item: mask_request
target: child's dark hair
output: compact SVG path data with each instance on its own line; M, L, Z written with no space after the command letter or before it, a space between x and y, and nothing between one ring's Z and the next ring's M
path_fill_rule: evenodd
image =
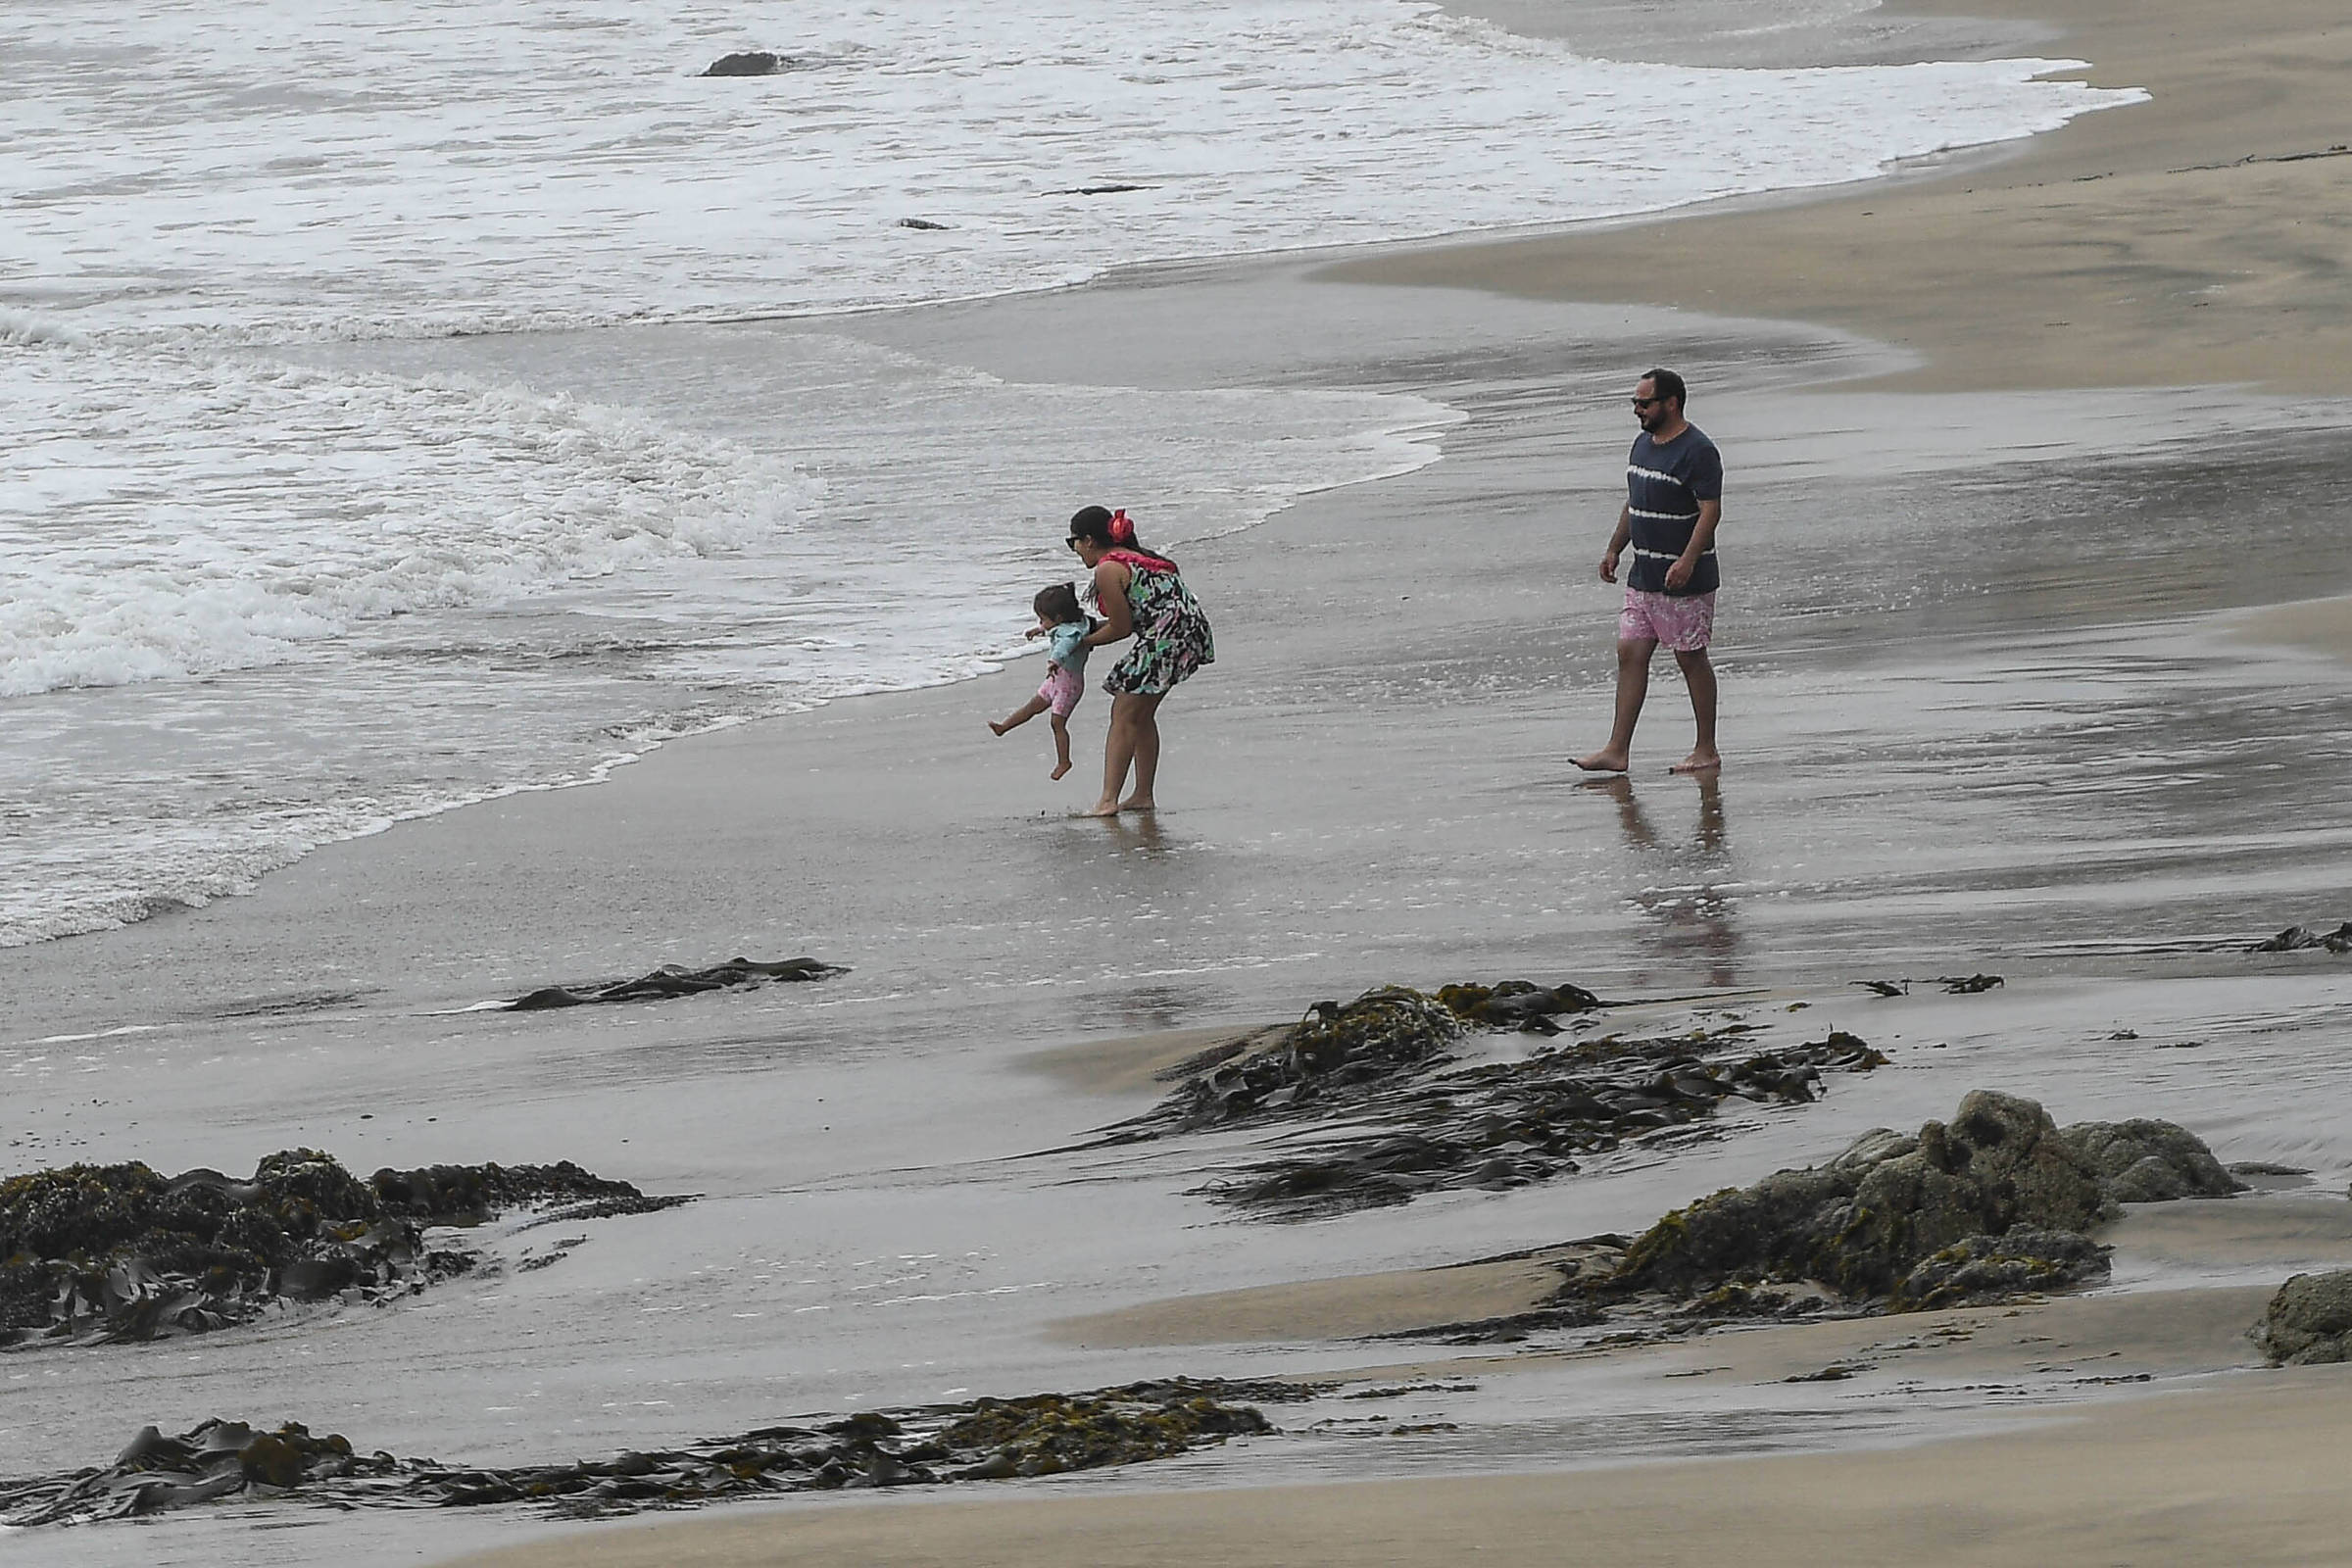
M1074 589L1069 583L1056 583L1039 591L1033 602L1033 609L1041 617L1055 625L1077 622L1092 622L1081 607Z

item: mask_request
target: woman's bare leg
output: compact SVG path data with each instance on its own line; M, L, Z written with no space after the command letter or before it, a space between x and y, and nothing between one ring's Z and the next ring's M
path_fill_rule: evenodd
M1111 711L1106 729L1102 793L1098 801L1084 815L1114 816L1119 810L1119 799L1134 760L1136 745L1136 704L1138 700L1133 694L1113 694Z
M1160 738L1156 723L1156 709L1164 698L1164 693L1135 699L1141 707L1137 724L1133 757L1134 787L1120 804L1123 810L1150 810L1154 808L1154 785L1160 747Z

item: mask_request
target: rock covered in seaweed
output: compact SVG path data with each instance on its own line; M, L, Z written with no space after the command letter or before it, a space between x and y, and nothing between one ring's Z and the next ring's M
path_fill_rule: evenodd
M1229 1436L1264 1434L1273 1428L1255 1407L1231 1404L1179 1379L1168 1384L1132 1386L1120 1396L1046 1395L1009 1399L983 1398L940 1431L938 1442L953 1451L985 1451L990 1467L1025 1477L1163 1458ZM1262 1399L1270 1392L1261 1387L1253 1395Z
M1323 1001L1264 1049L1218 1063L1181 1087L1138 1126L1138 1137L1164 1130L1194 1130L1248 1122L1276 1114L1297 1115L1319 1103L1346 1103L1365 1089L1441 1059L1465 1027L1460 1017L1437 1000L1405 987L1387 987L1368 992L1345 1005Z
M2334 1364L2352 1360L2352 1269L2292 1276L2276 1292L2254 1336L2272 1365Z
M589 1518L764 1494L1003 1479L1145 1462L1273 1428L1252 1404L1307 1397L1292 1385L1174 1379L1073 1395L1056 1394L858 1414L809 1425L781 1425L667 1450L624 1452L608 1459L515 1466L466 1467L378 1453L363 1456L341 1436L315 1437L299 1423L263 1434L240 1422L209 1421L175 1439L148 1427L109 1465L0 1485L0 1526L30 1527L148 1514L266 1488L292 1500L331 1506L476 1506L539 1501L561 1517Z
M2084 1124L2061 1131L2035 1102L1987 1091L1966 1095L1949 1123L1930 1121L1914 1137L1875 1128L1823 1166L1778 1172L1745 1189L1727 1190L1666 1216L1629 1247L1620 1267L1600 1288L1618 1295L1653 1290L1676 1298L1771 1282L1819 1282L1845 1298L1909 1311L2071 1286L2106 1276L2106 1250L2084 1234L2118 1215L2118 1203L2169 1184L2182 1195L2225 1196L2238 1187L2196 1137L2170 1123Z
M1458 1017L1492 1028L1508 1028L1548 1035L1561 1032L1549 1019L1559 1015L1589 1011L1606 1005L1594 993L1567 982L1546 988L1522 980L1504 980L1494 985L1454 984L1442 987L1437 995L1440 1003Z
M677 1200L649 1199L630 1183L599 1177L568 1160L549 1165L527 1164L434 1165L407 1170L378 1169L368 1182L384 1211L432 1224L473 1224L510 1209L551 1202L566 1204L562 1219L583 1219L674 1205Z
M773 74L790 67L793 63L790 59L769 51L753 50L730 53L715 60L699 74L707 77L755 76Z
M0 1180L0 1346L34 1337L89 1343L149 1339L246 1322L287 1302L318 1300L355 1291L368 1297L406 1294L472 1267L472 1253L428 1246L425 1226L474 1223L510 1207L573 1200L564 1218L651 1210L686 1200L649 1198L627 1184L601 1179L568 1162L551 1166L437 1166L415 1171L382 1170L364 1182L322 1152L296 1149L265 1156L249 1181L201 1168L167 1179L142 1162L54 1168Z
M2245 1189L2198 1139L2170 1122L2133 1118L2120 1123L2081 1123L2064 1128L2062 1136L2099 1174L2109 1197L2119 1202L2165 1201L2188 1198L2227 1197Z
M2069 1289L2109 1276L2109 1250L2081 1233L2018 1227L2000 1236L1972 1235L1923 1259L1896 1282L1888 1296L1889 1311L1926 1310L2013 1299L2019 1296Z

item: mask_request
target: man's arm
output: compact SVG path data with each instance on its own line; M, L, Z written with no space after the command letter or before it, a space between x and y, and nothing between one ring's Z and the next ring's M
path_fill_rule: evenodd
M1687 548L1668 568L1664 578L1668 592L1679 590L1690 580L1701 558L1712 546L1721 514L1721 504L1719 500L1700 501L1697 520Z
M1622 508L1609 543L1599 565L1599 576L1604 583L1616 583L1620 556L1630 541L1630 505Z

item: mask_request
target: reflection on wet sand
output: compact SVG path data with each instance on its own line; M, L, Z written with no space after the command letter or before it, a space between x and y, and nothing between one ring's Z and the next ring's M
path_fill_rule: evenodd
M1660 961L1679 967L1703 959L1707 983L1716 987L1740 984L1737 909L1727 891L1734 881L1720 774L1702 773L1690 776L1697 791L1697 810L1689 836L1660 836L1628 775L1614 774L1584 781L1580 787L1608 797L1616 804L1619 827L1638 858L1627 900L1647 916L1648 945ZM1683 794L1682 780L1671 787L1678 798Z
M1103 823L1112 844L1121 852L1148 855L1163 853L1168 847L1155 812L1123 812L1119 815L1096 819Z

